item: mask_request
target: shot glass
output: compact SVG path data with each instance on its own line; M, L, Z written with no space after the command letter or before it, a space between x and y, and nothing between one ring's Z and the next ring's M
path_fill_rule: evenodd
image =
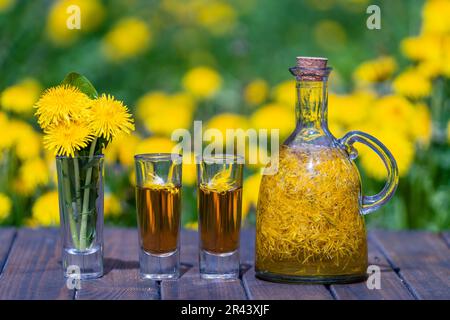
M140 274L142 278L157 280L166 279L174 279L179 277L180 253L179 241L181 213L181 192L182 158L179 154L157 153L153 154L143 154L135 155L136 179L136 198L138 229L140 250L139 254Z
M222 154L197 159L198 193L199 243L199 252L200 274L203 279L233 279L238 278L240 269L239 250L242 204L242 180L244 160L241 156Z

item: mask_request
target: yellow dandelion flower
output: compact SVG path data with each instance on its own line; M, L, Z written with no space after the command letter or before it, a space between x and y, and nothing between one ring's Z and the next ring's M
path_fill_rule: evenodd
M189 151L183 153L182 172L182 180L184 185L193 185L196 183L197 175L195 160L195 159L194 155L190 152Z
M272 103L263 106L259 109L254 112L251 116L250 121L253 127L257 129L268 129L270 134L270 129L280 129L279 134L281 138L285 138L294 130L295 126L295 117L294 108L289 109L279 104Z
M49 226L58 225L60 220L59 211L58 195L57 191L51 191L44 194L36 200L32 208L32 219L37 226Z
M226 2L219 1L207 1L198 7L198 9L196 12L196 16L198 24L202 26L213 34L218 35L222 35L232 31L235 26L236 18L236 12L234 8Z
M49 170L47 165L45 161L39 158L28 160L23 163L19 170L19 174L14 186L15 191L21 194L28 195L32 194L38 187L45 186L49 181Z
M138 136L133 134L129 135L122 133L117 136L111 143L110 142L104 152L105 158L110 164L118 160L123 165L127 167L133 165L134 161L133 157L135 153L136 148L140 140Z
M368 83L372 83L381 82L385 80L390 78L397 68L396 61L391 57L387 56L383 56L375 59L364 62L358 66L354 72L353 76L357 81L361 81L363 84Z
M115 26L109 31L103 40L103 51L108 58L113 61L121 61L138 55L146 51L150 46L152 39L152 34L146 23L142 20L132 17L121 19Z
M108 193L104 195L104 211L105 217L115 217L119 216L122 212L122 207L119 198L117 198L114 194Z
M296 91L295 93L296 84L295 80L289 80L281 83L274 87L273 92L274 99L278 102L283 104L289 107L290 108L294 108L296 101Z
M113 96L103 94L97 99L93 100L92 105L87 118L87 121L93 134L98 137L103 137L108 140L112 139L120 133L123 132L128 134L134 130L134 126L132 117L127 108L121 101L115 100Z
M38 132L31 131L26 135L20 136L15 147L16 154L19 159L24 160L32 159L38 157L41 151L43 146L42 141L42 137Z
M92 102L87 95L81 92L78 88L67 85L60 85L58 86L47 89L36 103L35 108L37 108L36 114L38 117L38 123L45 131L49 126L58 124L61 122L68 122L72 120L78 120L85 117L89 108L90 108Z
M159 137L153 136L154 137L150 137L143 140L137 145L136 150L136 154L149 153L168 153L172 152L174 147L176 146L175 142L167 138L163 137Z
M432 88L431 81L422 74L416 70L411 69L403 72L393 81L393 88L396 93L400 94L413 99L418 99L429 96L431 92Z
M424 60L439 61L443 53L443 37L438 35L428 34L422 34L416 37L409 37L402 40L401 45L401 50L404 56L410 59L415 61L420 60Z
M364 122L369 114L371 109L371 105L375 99L375 95L373 93L366 91L358 91L348 95L344 95L330 94L328 99L329 103L328 114L330 123L339 131L338 127L340 126L347 127L354 126L359 123Z
M387 95L376 100L372 107L370 120L379 128L384 128L399 132L407 136L411 136L411 123L414 113L414 106L404 97L397 95Z
M202 66L191 69L184 76L182 80L183 87L189 92L195 96L201 98L208 98L213 96L220 88L222 83L222 79L218 72L211 68Z
M210 118L206 125L206 129L215 129L220 131L223 138L223 143L230 144L234 141L227 141L227 129L240 129L247 130L250 126L249 122L246 117L237 114L229 113L224 113L216 115ZM242 132L240 132L234 140L238 139L241 135ZM216 142L213 137L211 143Z
M150 92L139 99L137 104L138 114L146 127L149 131L155 134L167 135L171 135L174 130L181 128L187 129L191 126L195 104L195 103L192 97L184 93L180 93L173 95L169 95L159 92Z
M71 44L78 39L81 34L93 31L99 27L103 21L105 16L105 9L101 1L97 0L56 0L50 9L47 21L47 33L51 41L57 45L64 46ZM76 4L80 9L80 29L69 29L67 25L69 16L68 11L69 7Z
M251 209L252 208L256 208L258 200L259 190L260 185L262 177L261 173L257 173L245 179L243 187L244 190L242 202L243 204L243 211L242 209L243 215L242 220L246 220L245 219Z
M0 193L0 221L5 220L9 215L11 211L12 207L12 203L9 197L6 195L2 193Z
M415 154L415 150L414 145L407 136L398 131L378 128L374 128L370 130L363 130L373 135L383 143L391 152L397 163L399 174L402 177L407 174L413 162ZM386 170L382 161L375 152L367 147L358 145L357 149L360 155L361 164L364 170L367 175L379 180L383 180L386 179Z
M409 126L411 130L412 137L419 145L428 146L430 142L432 134L432 121L430 112L428 106L422 103L420 103L414 107L414 112L411 118L411 121Z
M0 112L0 151L4 150L5 149L9 149L12 145L14 141L9 129L10 125L9 124L9 120L6 114L2 112Z
M423 23L422 28L425 33L433 33L444 34L450 32L450 22L448 18L450 15L450 1L446 0L430 0L425 2L422 13L423 19Z
M33 110L33 106L38 99L41 91L41 86L35 79L27 78L16 84L12 86L6 88L1 94L0 99L0 103L1 107L5 110L10 111L21 114L25 114L29 113Z
M89 127L85 122L68 122L49 127L45 132L44 141L44 145L48 150L53 150L55 155L74 157L76 151L80 150L88 146L88 143L93 140L92 132Z
M266 101L268 94L269 90L269 86L265 80L261 79L255 79L246 86L244 90L244 99L246 103L253 106L258 105Z

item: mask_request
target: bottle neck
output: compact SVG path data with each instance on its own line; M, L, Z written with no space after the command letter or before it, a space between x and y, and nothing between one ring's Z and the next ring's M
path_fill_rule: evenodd
M313 81L301 79L297 81L296 87L297 93L296 114L297 126L296 131L304 135L307 135L312 139L328 134L327 111L328 94L327 81L327 77L323 77L321 81Z

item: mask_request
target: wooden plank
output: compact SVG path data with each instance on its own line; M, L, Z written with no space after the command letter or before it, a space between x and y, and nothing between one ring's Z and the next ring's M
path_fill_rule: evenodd
M449 248L450 246L450 232L442 232L441 235L446 243Z
M403 279L413 295L419 299L450 299L450 250L439 234L417 231L402 231L398 232L386 231L375 231L372 235L377 244L388 260L393 268L398 269L399 276Z
M159 289L158 285L155 281L141 280L139 276L138 247L137 233L136 229L106 228L104 234L104 265L105 275L101 278L95 280L83 281L80 288L76 293L76 299L110 300L115 299L127 300L131 299L136 300L140 300L159 299Z
M336 298L347 300L353 299L358 300L407 300L414 299L413 295L412 295L401 279L392 268L382 253L377 247L370 234L368 238L369 261L369 265L375 265L380 267L381 273L380 283L382 288L369 290L365 282L341 285L331 285L330 288Z
M241 260L243 264L247 269L242 278L246 293L249 299L262 300L274 300L278 299L291 300L308 299L312 300L325 299L333 299L331 293L327 290L325 286L319 285L302 285L296 284L274 283L255 278L254 266L255 254L255 229L246 229L248 230L243 230L241 238Z
M198 236L197 232L182 230L181 241L182 246L181 253L181 262L185 270L184 274L177 281L171 280L161 282L161 298L165 300L171 299L214 300L234 299L239 300L246 299L246 295L244 289L240 280L232 280L222 281L201 279L199 274L198 263Z
M191 300L246 300L246 295L240 280L228 280L224 281L214 280L206 280L200 278L198 267L194 267L181 276L180 280L174 281L169 280L161 282L161 298L164 300L174 299Z
M243 282L249 299L256 300L330 300L334 298L324 285L304 285L300 284L274 283L255 278L254 268L252 266L243 276Z
M61 246L57 229L30 229L26 228L19 230L10 252L0 280L0 300L13 299L72 299L75 291L67 289L66 284L61 265Z
M0 228L0 244L1 242L0 249L0 276L6 261L16 234L16 230L13 228Z

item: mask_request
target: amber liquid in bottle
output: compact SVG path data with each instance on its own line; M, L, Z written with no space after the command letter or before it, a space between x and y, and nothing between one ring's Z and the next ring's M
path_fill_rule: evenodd
M179 186L157 186L155 187L136 187L136 193L139 231L141 236L142 241L141 246L147 252L154 254L160 254L169 253L175 251L177 247L180 222L180 212L181 214L180 201L181 191Z
M237 250L239 246L239 240L241 220L241 210L242 188L234 188L224 191L218 191L209 189L205 186L200 186L198 192L199 226L201 241L201 249L215 254L228 253Z

